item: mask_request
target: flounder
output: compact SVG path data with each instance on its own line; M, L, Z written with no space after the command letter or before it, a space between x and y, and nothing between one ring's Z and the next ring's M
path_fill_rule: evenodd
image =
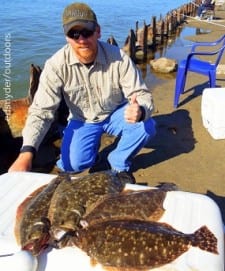
M80 221L82 217L91 205L104 195L109 194L117 193L123 190L125 184L122 184L120 180L113 174L109 171L93 173L76 179L71 179L70 181L64 180L57 188L52 198L49 210L48 216L51 222L51 235L53 240L59 240L66 233L76 230Z
M15 236L17 241L19 245L21 245L22 249L30 251L33 255L37 255L48 245L48 241L50 237L50 222L48 218L48 210L52 196L55 191L56 187L61 183L62 178L59 176L55 178L47 185L40 187L29 196L18 206L17 210L15 228Z
M160 219L164 212L163 203L167 193L166 191L158 189L147 189L149 190L133 191L125 191L118 194L107 195L99 200L89 208L89 212L84 215L81 222L85 226L90 225L101 222L106 220L129 219L134 219L156 221Z
M112 221L107 221L92 225L84 229L79 229L73 239L74 244L87 253L93 261L102 264L103 267L119 268L116 270L143 270L158 267L171 262L188 250L192 246L197 247L208 252L218 254L217 247L217 239L211 231L205 226L203 226L191 234L186 234L178 231L168 224L156 222L133 220L116 220Z

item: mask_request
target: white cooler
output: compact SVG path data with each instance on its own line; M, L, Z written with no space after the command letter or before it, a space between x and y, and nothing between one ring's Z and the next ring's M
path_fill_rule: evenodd
M210 134L214 139L225 139L225 88L205 88L202 95L201 111L203 124Z
M49 182L55 176L50 174L30 173L22 173L7 173L0 176L0 271L60 271L64 270L69 271L106 271L100 264L93 266L90 261L89 257L79 249L74 247L67 247L63 249L58 249L46 250L40 257L36 258L21 250L16 243L14 235L14 225L17 206L34 190L44 184ZM167 193L164 203L165 212L160 221L168 223L175 228L185 233L192 233L205 224L216 237L218 242L217 246L218 250L218 254L207 252L196 247L190 247L190 249L171 263L165 265L151 270L158 271L224 271L224 235L222 218L219 208L215 202L207 196L195 193L179 191L172 191ZM136 185L127 185L126 189L132 189L137 190L151 188L146 186Z

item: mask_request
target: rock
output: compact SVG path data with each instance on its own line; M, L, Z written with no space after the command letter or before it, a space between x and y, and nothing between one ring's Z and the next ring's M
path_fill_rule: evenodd
M217 75L221 74L225 74L225 65L223 64L219 64L217 67L216 74L219 74Z
M153 70L160 73L170 73L176 71L177 67L177 63L176 60L170 59L163 57L162 58L151 60L150 61L150 65Z

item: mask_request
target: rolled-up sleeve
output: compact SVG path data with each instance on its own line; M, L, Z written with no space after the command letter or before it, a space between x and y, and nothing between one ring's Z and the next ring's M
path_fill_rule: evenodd
M61 80L57 73L49 61L47 61L40 77L39 85L33 101L28 111L28 117L24 128L22 133L23 137L23 146L33 146L37 150L50 127L55 117L55 113L59 105L61 98L61 89L62 85Z

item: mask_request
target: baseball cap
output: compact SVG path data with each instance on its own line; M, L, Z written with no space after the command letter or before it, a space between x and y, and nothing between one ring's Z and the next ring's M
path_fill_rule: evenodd
M77 25L82 26L86 29L94 31L95 28L98 23L97 24L97 19L96 15L92 9L86 4L84 3L77 2L67 6L64 10L62 18L63 26L65 35L67 35L67 34L71 28Z

